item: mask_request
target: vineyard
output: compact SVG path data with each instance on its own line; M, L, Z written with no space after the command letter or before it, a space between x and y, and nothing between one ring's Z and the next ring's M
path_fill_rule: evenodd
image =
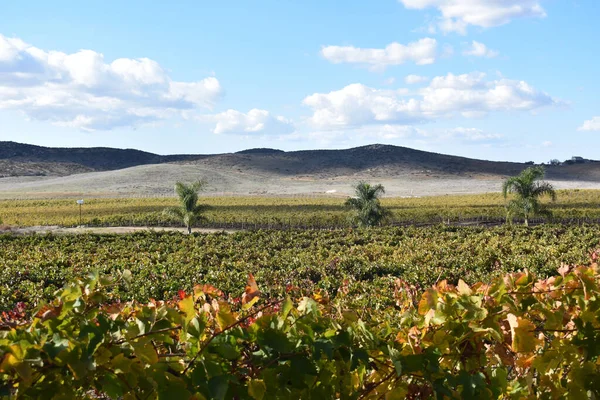
M563 192L552 208L556 218L584 219L580 224L546 224L529 228L513 225L460 227L449 224L361 229L351 227L341 198L208 198L207 217L245 225L247 229L229 233L186 235L148 230L126 235L30 235L0 234L0 396L30 399L305 399L551 398L596 399L600 394L600 317L599 224L585 224L585 218L600 218L593 190ZM396 222L428 222L464 218L504 218L504 198L494 195L395 199L384 199ZM86 201L84 223L94 225L169 225L161 211L175 199L108 199ZM3 201L0 216L9 225L77 225L79 216L71 201ZM276 228L288 221L284 229L261 229L265 221Z
M281 296L289 283L309 294L318 289L334 294L346 279L357 296L374 290L389 291L396 276L423 289L446 278L452 284L461 279L468 283L485 282L500 274L526 269L545 277L555 272L561 263L582 264L588 259L590 250L600 245L600 226L544 226L528 229L522 227L466 228L437 226L426 228L393 228L362 230L247 231L230 234L188 235L148 232L125 235L66 235L0 236L0 307L5 310L13 308L20 301L33 308L42 300L50 300L56 291L73 277L97 271L103 274L113 274L128 268L136 277L127 291L115 286L112 293L125 300L170 299L181 290L189 291L198 283L211 284L234 296L240 297L248 272L253 273L267 296ZM362 298L368 303L369 295Z
M2 237L3 281L4 312L0 322L0 390L4 396L36 399L97 398L130 399L381 399L467 398L471 399L526 398L595 398L599 397L600 277L596 262L599 227L544 227L529 229L503 227L493 230L446 228L424 228L353 231L246 232L229 235L140 234L131 236ZM589 266L568 266L560 262L584 262ZM506 273L526 266L529 270Z
M272 228L308 228L321 227L326 228L350 226L349 211L344 205L344 198L319 197L306 198L284 197L271 198L259 197L205 197L200 200L206 207L205 213L206 220L198 226L247 229ZM506 218L505 200L499 193L482 195L441 196L417 198L384 198L382 202L392 213L390 224L455 222L484 220L489 221L502 221ZM168 226L178 223L162 214L164 208L178 204L176 198L124 198L120 199L87 199L83 209L83 224L93 226ZM50 225L75 226L80 224L79 211L74 200L0 200L0 218L6 225L21 226ZM557 221L592 222L600 221L600 191L588 190L566 190L558 192L558 201L549 205Z

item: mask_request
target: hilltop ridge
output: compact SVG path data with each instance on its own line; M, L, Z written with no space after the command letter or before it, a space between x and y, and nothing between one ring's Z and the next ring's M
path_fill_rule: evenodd
M315 150L285 151L274 149L250 149L235 153L160 155L133 149L93 148L52 148L9 142L0 142L0 197L7 198L34 197L62 197L76 193L89 196L137 196L172 195L174 182L182 180L206 179L213 193L270 195L312 193L347 193L353 184L360 180L377 181L385 184L388 194L395 195L462 193L474 193L499 190L501 180L518 173L530 165L525 163L489 161L423 151L399 146L376 144L340 150ZM600 188L600 162L585 160L585 162L546 166L547 179L560 182L559 187L580 188Z

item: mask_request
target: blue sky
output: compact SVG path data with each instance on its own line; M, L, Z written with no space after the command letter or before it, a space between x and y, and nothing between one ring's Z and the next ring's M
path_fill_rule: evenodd
M600 140L600 81L598 77L600 1L594 0L484 0L262 1L223 1L217 2L180 1L176 2L104 1L91 5L62 1L3 4L0 19L0 139L52 146L104 146L141 149L159 153L205 153L228 152L257 147L272 147L286 150L350 147L374 143L385 143L444 153L497 160L540 161L577 155L596 159Z

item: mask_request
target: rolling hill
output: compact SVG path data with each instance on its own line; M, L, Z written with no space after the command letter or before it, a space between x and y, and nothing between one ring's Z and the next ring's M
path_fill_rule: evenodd
M287 152L273 149L250 149L236 153L185 155L161 155L130 149L94 148L52 148L9 142L0 142L0 197L40 196L51 197L78 193L98 196L171 195L174 181L205 178L214 193L249 194L347 193L350 184L363 179L385 183L393 195L408 195L416 191L423 194L463 192L467 193L497 190L499 180L519 172L528 166L522 163L486 161L422 151L403 147L377 144L342 150L312 150ZM547 177L569 187L600 187L600 162L589 162L547 167Z

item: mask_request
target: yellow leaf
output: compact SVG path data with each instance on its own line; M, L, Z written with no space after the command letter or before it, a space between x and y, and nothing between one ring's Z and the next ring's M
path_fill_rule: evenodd
M185 298L178 302L178 306L181 311L185 314L185 325L186 325L195 317L196 313L194 305L194 299L192 295L189 295L185 297Z
M432 319L435 315L435 310L431 309L425 314L425 326L429 326L429 324Z
M223 330L232 325L236 322L236 319L227 303L219 303L219 310L217 314L217 322L221 330Z
M534 352L539 342L535 335L535 325L528 320L518 317L513 314L507 314L507 320L511 328L512 344L513 351L518 352Z
M254 297L253 299L246 303L242 305L243 310L249 310L253 306L259 301L259 297Z
M438 294L435 290L431 288L424 292L418 306L418 310L419 314L423 315L427 314L430 309L435 309L437 304Z
M461 279L459 279L457 289L459 294L462 295L470 296L472 292L471 288Z

